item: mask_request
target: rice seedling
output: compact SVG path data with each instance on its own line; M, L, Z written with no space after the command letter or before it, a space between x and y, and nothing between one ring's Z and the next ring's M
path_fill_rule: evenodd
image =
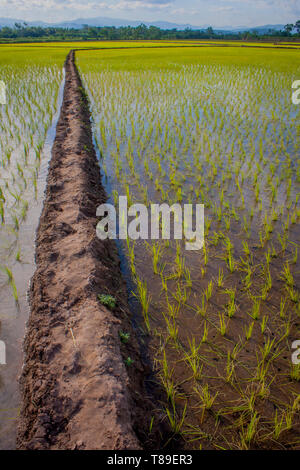
M292 364L290 374L291 379L298 382L300 381L300 364Z
M262 299L253 297L252 311L248 314L255 320L258 320L260 315L261 305L261 300Z
M254 440L257 432L257 429L260 417L258 416L257 412L254 412L251 417L250 421L247 427L243 428L240 434L241 444L241 448L248 450L251 444Z
M224 283L224 276L223 269L219 268L219 272L218 276L217 285L219 288L223 287Z
M199 385L195 387L194 386L194 391L199 399L200 399L200 403L199 405L202 409L202 416L201 421L202 423L203 419L205 411L207 411L211 410L216 399L218 395L218 391L214 394L210 393L209 386L210 385L206 384L202 386Z
M290 378L291 368L281 363L282 355L289 354L287 342L300 311L298 285L299 263L296 240L300 214L298 193L300 181L295 162L299 153L299 114L291 105L289 88L297 67L290 60L281 68L275 50L272 58L262 48L261 52L243 49L243 66L239 50L229 47L216 57L213 48L206 47L200 53L189 48L189 56L168 50L159 52L144 48L143 53L118 50L78 52L78 64L91 104L94 122L95 139L101 153L101 165L105 166L110 190L129 195L130 201L147 203L203 203L205 207L205 244L200 252L188 253L177 240L164 240L145 250L146 242L125 245L133 280L137 283L136 296L142 299L147 330L154 344L164 338L155 354L161 372L160 380L166 390L168 403L166 416L174 431L180 419L175 410L175 400L179 392L176 384L182 383L187 399L181 430L188 441L200 436L193 421L195 397L199 398L193 384L196 377L207 380L208 389L216 374L205 371L206 361L212 369L224 368L224 389L220 390L225 407L238 410L242 417L234 433L240 433L240 448L250 448L265 431L266 422L271 422L267 406L260 418L255 409L255 397L271 402L270 393L279 395L280 384ZM216 420L214 434L207 446L236 447L233 428L229 430L223 422ZM164 349L172 359L173 374L171 378L164 371L163 359ZM241 402L234 406L228 402L227 387L242 395ZM210 433L202 416L203 435ZM280 100L274 100L275 90L280 91ZM189 337L189 350L181 346ZM222 91L216 77L222 76ZM249 380L254 383L253 390L248 389ZM283 422L290 421L290 416L286 414ZM241 380L247 372L249 379ZM146 296L142 291L146 282ZM287 52L281 51L281 60Z
M253 322L247 327L249 328L245 328L244 331L245 337L247 341L250 339L251 339L254 326L254 322Z
M12 271L6 266L2 267L0 267L0 268L7 276L9 284L12 290L13 296L15 301L18 303L18 294L14 278Z
M288 287L292 288L294 285L294 281L293 276L290 270L289 264L287 261L283 268L281 279L284 280L284 281Z
M133 295L138 299L140 303L142 308L142 312L146 327L148 332L150 331L149 312L149 306L151 298L148 294L147 285L147 283L142 281L139 277L136 280L137 290L137 294L133 292Z
M186 412L187 404L186 402L181 418L178 417L174 404L171 411L167 408L165 409L169 422L171 429L175 435L180 435L184 424Z
M222 336L225 336L227 328L227 323L226 325L225 317L224 313L219 313L219 331Z

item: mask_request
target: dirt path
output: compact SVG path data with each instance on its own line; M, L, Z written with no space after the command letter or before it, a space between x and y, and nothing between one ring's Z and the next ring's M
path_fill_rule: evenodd
M25 362L21 378L22 407L18 430L17 445L18 449L140 449L143 431L150 423L145 423L146 409L150 406L146 399L143 384L144 371L138 353L138 346L132 331L125 286L122 280L115 244L110 241L100 241L96 236L96 207L107 199L101 184L99 167L93 146L88 105L74 61L74 50L66 59L66 81L63 102L50 164L44 205L37 234L36 260L37 268L31 284L30 297L31 312L24 345ZM112 312L102 305L96 297L101 293L113 295L117 300L117 308ZM130 340L126 345L120 342L119 331L130 332ZM127 356L134 360L133 365L127 367L123 361Z

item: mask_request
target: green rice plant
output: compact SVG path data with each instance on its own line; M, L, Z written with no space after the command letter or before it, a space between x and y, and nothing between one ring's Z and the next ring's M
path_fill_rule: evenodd
M268 337L264 344L264 347L260 349L262 357L263 362L264 361L270 353L273 347L274 347L275 339L275 338L271 341Z
M290 375L291 379L295 381L300 382L300 364L292 364L290 372Z
M178 252L177 252L175 260L176 266L176 276L179 280L184 274L185 270L185 262L184 257L180 256Z
M296 246L295 250L294 255L291 261L293 264L297 264L298 256L298 250Z
M240 257L243 268L241 268L241 270L246 272L246 276L242 279L242 281L244 285L244 290L249 290L252 284L252 280L251 280L253 273L253 269L247 261L246 262L241 258Z
M186 286L190 288L191 287L192 287L191 273L189 269L186 266L185 270L184 275L186 283Z
M149 310L149 306L151 298L148 294L147 285L146 281L143 282L140 278L136 279L137 290L137 294L133 292L132 293L139 301L141 305L142 309L142 312L145 324L148 332L150 332Z
M213 282L211 281L209 281L208 285L204 292L205 297L207 302L209 301L212 296L213 288Z
M258 357L257 359L257 364L256 371L255 380L257 380L261 383L266 380L268 371L269 370L270 362L266 362L263 360L258 360Z
M170 337L173 341L177 341L178 335L178 328L176 324L175 317L169 317L163 313L163 316L165 320L168 332Z
M227 289L223 292L226 293L229 297L229 302L228 302L226 311L229 318L233 317L234 313L236 312L237 308L235 301L235 297L236 291L235 289Z
M228 237L223 241L225 248L226 252L225 259L227 263L228 268L231 273L234 272L236 267L235 262L233 256L233 245Z
M174 403L170 412L169 408L165 408L166 414L168 418L171 429L175 436L176 435L180 435L181 433L182 427L183 427L186 415L187 404L186 402L181 418L178 417L176 411Z
M16 303L18 303L18 294L14 278L12 271L6 266L2 266L4 267L0 267L1 270L7 275L9 284L12 290L13 296Z
M226 373L226 377L225 379L227 383L232 383L233 381L233 376L235 368L235 365L232 359L230 351L228 351L227 354Z
M204 262L204 266L206 266L208 262L208 252L207 245L204 241L203 248Z
M287 298L285 297L286 298L281 297L280 302L280 310L279 315L280 313L280 318L284 319L286 315L286 308Z
M199 314L204 317L206 316L207 308L207 304L205 300L204 296L203 294L202 299L201 306L197 306L196 309L197 307L197 314Z
M181 283L177 283L177 288L175 293L173 294L172 294L175 299L178 303L179 305L183 305L186 304L187 300L187 292L185 287L182 288L180 284Z
M277 440L282 432L286 429L286 422L284 422L286 417L285 412L282 413L280 418L278 415L278 409L276 409L274 420L274 429L273 434L275 439Z
M248 450L250 446L253 442L257 433L258 424L260 419L257 412L254 412L251 417L250 421L246 428L243 428L241 432L240 433L241 444L241 448L245 450Z
M252 299L253 301L251 313L248 314L255 320L258 320L260 315L261 303L261 299L259 298L253 297Z
M201 345L201 342L197 348L195 345L195 338L193 338L191 343L189 339L190 352L189 353L185 352L184 355L185 362L188 364L192 371L194 380L200 380L202 373L203 365L201 361L201 358L199 354L199 349Z
M227 328L227 323L226 325L225 317L224 313L219 313L219 322L220 328L219 326L218 330L222 336L225 336Z
M176 398L181 398L181 394L178 391L178 386L175 384L173 376L174 376L174 368L170 369L169 366L166 355L165 351L164 350L163 355L163 356L160 362L162 367L160 368L159 377L161 382L163 386L167 397L167 401L171 403L173 407L173 405L175 405Z
M160 272L161 276L162 289L166 292L168 291L167 279L164 277L162 271L161 274Z
M286 262L281 273L282 275L280 278L285 282L288 287L293 288L294 284L294 279L292 274L290 270L289 264L290 263Z
M284 252L286 251L287 243L287 236L285 234L281 237L280 233L279 235L278 233L278 239L280 243L283 253Z
M261 322L261 333L264 334L267 324L268 320L268 317L265 315L264 315Z
M239 354L243 348L243 345L239 342L240 343L236 343L233 348L231 352L231 358L234 360L236 360Z
M247 258L248 257L250 256L250 251L249 246L247 242L243 240L242 243L243 247L243 251Z
M158 264L162 255L161 246L156 244L153 244L152 247L152 254L153 266L153 270L155 274L159 274Z
M206 321L205 320L204 325L203 334L201 342L204 343L206 343L208 338L208 326Z
M219 288L223 287L224 283L224 276L223 269L221 268L219 268L219 272L218 276L217 285Z
M250 339L251 339L254 326L255 323L253 322L247 327L249 328L245 328L244 331L245 337L247 341Z
M219 393L212 394L209 389L209 385L207 383L204 385L198 385L193 389L197 396L200 400L200 404L199 405L202 409L202 416L201 421L202 423L203 419L205 411L207 411L211 410L214 404Z
M295 303L299 303L299 295L298 291L297 291L293 288L287 285L285 286L289 296L290 300Z

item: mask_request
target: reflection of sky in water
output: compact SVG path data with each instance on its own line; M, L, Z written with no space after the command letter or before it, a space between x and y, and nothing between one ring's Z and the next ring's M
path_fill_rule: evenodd
M41 160L37 170L37 199L35 199L34 189L32 181L23 192L21 197L28 201L28 211L25 219L16 233L12 232L11 218L7 216L5 225L0 228L0 264L11 265L19 297L17 307L12 295L11 288L7 282L7 276L0 272L0 295L1 299L0 316L0 339L5 341L7 351L7 365L0 365L0 449L14 449L15 444L16 420L19 410L18 381L23 359L22 348L25 326L29 312L27 293L31 276L33 275L34 267L35 233L37 228L43 200L49 161L51 157L51 150L55 136L56 126L63 97L63 84L60 80L62 74L59 74L57 85L61 82L56 103L52 102L52 109L58 109L53 116L51 124L47 132L41 155ZM10 184L12 172L17 174L16 163L22 152L22 146L11 155L11 165L4 174ZM35 151L30 151L28 157L28 169L23 173L30 176L30 172L35 166ZM13 208L15 203L12 196L5 201ZM19 248L21 256L21 262L16 262L16 253ZM39 108L33 107L35 113ZM1 168L1 177L4 172ZM11 140L12 146L15 141Z

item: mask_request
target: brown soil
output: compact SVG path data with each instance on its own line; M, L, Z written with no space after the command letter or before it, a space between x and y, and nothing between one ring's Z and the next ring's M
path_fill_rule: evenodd
M44 205L37 234L36 271L32 280L30 292L31 315L28 323L24 346L25 362L21 377L22 406L18 429L17 448L22 449L140 449L145 441L152 413L150 401L147 397L144 388L145 369L139 357L139 348L131 324L125 285L122 280L116 248L112 241L100 241L96 236L96 209L99 204L105 202L106 196L101 183L99 167L93 146L88 105L74 61L74 50L68 56L65 64L66 78L64 97L50 164ZM113 295L117 300L117 306L113 312L101 305L97 297L101 293ZM129 343L122 344L119 335L120 331L131 333ZM124 360L127 356L134 360L131 366L125 365Z

